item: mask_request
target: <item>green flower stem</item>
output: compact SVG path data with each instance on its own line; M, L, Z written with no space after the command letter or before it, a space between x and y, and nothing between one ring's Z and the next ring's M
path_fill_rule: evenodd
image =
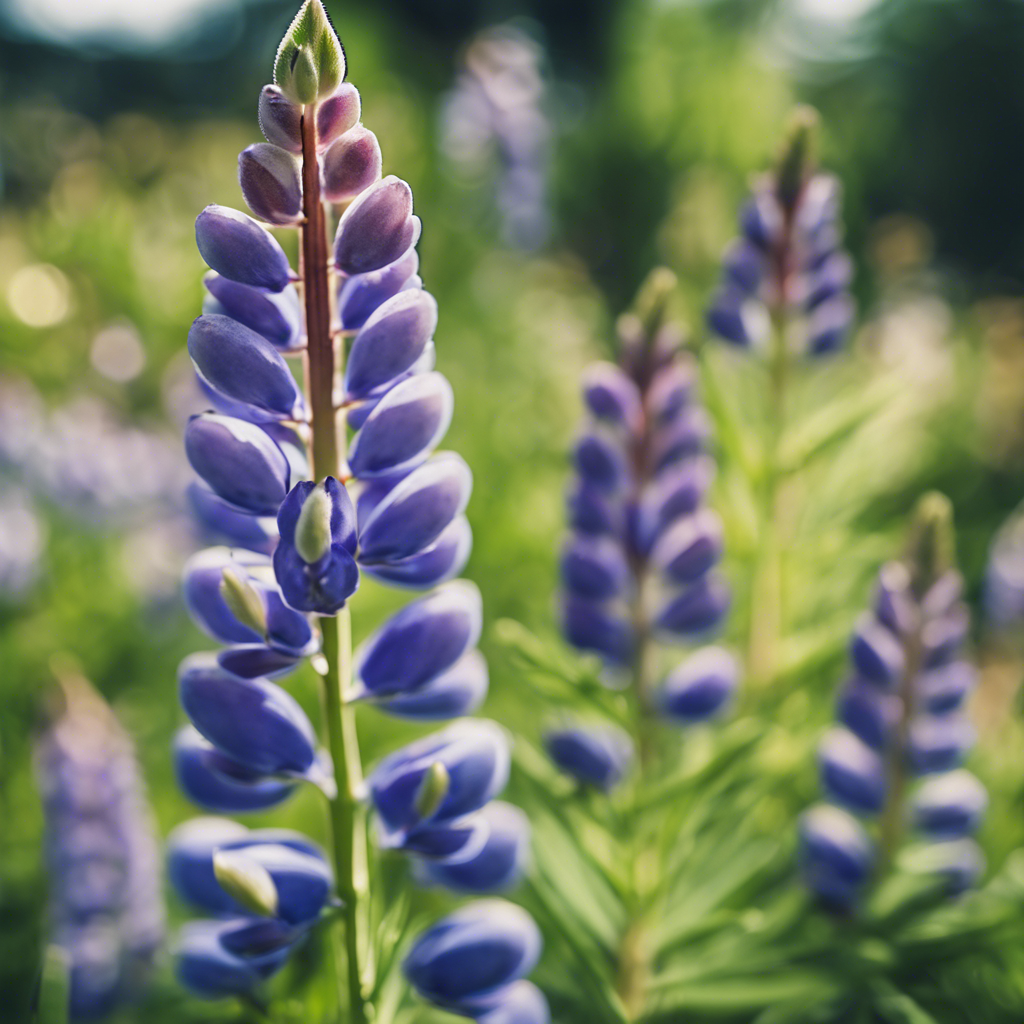
M338 791L330 806L333 858L338 894L343 903L342 914L348 991L339 997L347 1008L347 1024L368 1024L373 1015L365 994L373 989L373 968L369 960L369 883L366 814L361 798L362 771L354 709L344 698L351 685L352 665L351 617L347 606L337 616L320 618L325 666L322 673L324 705L329 745ZM319 169L316 153L315 104L308 104L302 120L303 196L305 222L301 229L301 263L307 334L307 390L311 412L312 467L314 480L340 475L339 432L333 392L342 357L335 350L332 323L326 214L320 193Z

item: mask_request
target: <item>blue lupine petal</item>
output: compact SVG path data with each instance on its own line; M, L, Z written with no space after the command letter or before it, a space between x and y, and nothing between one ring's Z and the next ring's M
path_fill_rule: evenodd
M187 489L187 496L193 513L205 529L216 535L217 542L227 542L234 546L269 555L276 541L275 531L268 529L268 520L239 510L226 503L204 484L194 480Z
M368 789L375 808L386 829L393 832L413 829L424 822L416 806L418 791L424 777L434 763L439 762L446 768L450 780L447 792L429 821L441 822L461 817L479 809L503 789L508 779L510 754L506 734L495 723L485 720L463 720L438 733L423 738L385 758L369 776Z
M258 333L280 350L287 351L299 348L303 340L301 306L297 290L291 285L277 293L232 281L211 271L204 279L204 284L219 306L219 310L203 310L209 312L219 311Z
M204 413L191 418L185 432L185 448L190 464L216 494L232 505L256 515L274 515L288 491L290 482L290 468L284 453L268 434L252 423L219 414Z
M466 580L455 580L444 585L431 594L408 605L393 616L361 646L356 655L356 677L370 695L379 696L413 692L455 664L479 639L482 626L482 604L478 589Z
M176 977L185 988L201 998L217 998L248 993L257 987L265 976L243 958L226 950L220 941L220 934L230 926L230 922L201 920L188 922L182 929L174 952ZM284 955L278 966L284 966Z
M286 362L274 346L259 333L225 315L202 315L193 322L188 335L188 351L197 370L208 384L231 400L249 405L273 418L294 419L301 402L299 390Z
M429 589L458 576L466 565L472 548L472 532L468 521L463 515L455 519L442 532L434 542L418 553L398 561L362 566L366 573L391 586L417 590Z
M974 730L966 717L960 714L942 715L918 715L910 723L907 754L910 765L916 774L944 772L959 766L975 739Z
M652 456L655 472L662 472L669 467L702 453L711 434L710 422L704 410L700 406L693 405L686 408L667 424L654 432L652 448Z
M239 182L246 204L255 215L268 222L277 225L293 225L302 218L302 187L300 163L290 151L270 143L257 143L244 149L238 159Z
M341 272L351 275L375 271L395 261L417 242L419 234L419 219L412 215L412 193L407 183L390 174L376 185L361 193L345 211L338 224L334 248L336 266Z
M422 721L446 720L472 714L479 709L486 697L489 679L486 661L476 649L467 652L453 665L410 693L400 693L377 702L376 706L393 716Z
M262 644L241 644L218 652L217 659L221 667L234 674L246 678L265 677L275 679L290 674L301 664L301 657L288 654Z
M759 289L767 271L768 264L764 251L747 239L736 239L730 246L723 259L723 268L726 279L747 294L756 294Z
M633 745L628 735L618 728L570 726L546 731L544 737L544 745L549 755L558 767L579 781L608 791L622 780L633 759Z
M632 658L634 645L634 636L631 624L615 612L600 603L570 595L564 601L562 620L563 630L568 641L579 649L596 653L617 664L628 664Z
M234 551L223 546L200 551L187 560L183 573L183 595L187 609L197 625L215 639L223 643L240 644L260 644L264 638L236 618L220 593L224 569L233 569L245 578L251 568L269 564L269 560L264 556Z
M583 436L577 443L574 453L574 460L576 468L583 480L604 492L613 492L624 486L629 474L624 453L621 447L614 438L603 432L595 430Z
M896 636L904 636L917 626L920 618L912 590L912 583L909 571L903 563L894 561L884 565L879 572L873 603L873 610L876 618Z
M721 519L711 510L706 508L677 520L661 536L654 547L651 556L652 564L670 581L677 584L690 584L707 572L721 559L724 548L724 533Z
M267 870L274 882L278 897L277 916L292 925L305 925L315 920L327 903L333 883L331 872L324 859L282 844L260 842L244 848L244 854Z
M386 301L410 285L418 270L419 258L415 249L410 248L406 253L394 262L376 271L347 278L342 282L338 295L338 314L343 330L357 330L363 326L371 314Z
M428 341L417 361L401 374L376 388L364 398L349 403L346 419L347 425L353 430L359 430L387 394L394 388L414 376L432 371L436 364L436 347L434 341Z
M731 599L729 590L723 581L713 574L707 574L666 602L655 618L655 626L667 634L685 637L699 636L717 625L728 611Z
M634 544L641 553L649 553L655 541L675 520L692 513L698 508L714 477L715 469L713 461L708 456L699 456L668 468L642 490L634 522Z
M506 891L515 885L522 875L529 850L530 826L526 815L516 807L501 801L493 801L472 817L483 821L486 831L486 839L472 855L459 854L446 859L429 861L422 865L421 872L424 878L430 882L460 893L490 893Z
M961 604L963 593L964 583L962 575L957 570L949 570L941 575L932 585L921 600L921 611L926 620L941 618L953 613L959 618L959 613L963 611Z
M442 374L431 372L412 377L389 390L371 412L350 446L348 461L352 473L359 478L375 478L404 471L426 458L446 433L452 418L454 398L451 386Z
M759 300L750 298L735 288L726 288L718 293L707 313L707 323L710 329L726 341L742 347L760 347L766 340L770 331L770 319L766 308Z
M850 331L855 315L855 309L851 298L843 292L823 302L813 310L809 317L808 330L808 351L813 355L829 354L839 348Z
M230 758L259 773L305 775L316 764L315 733L305 713L294 699L278 685L262 679L243 679L228 672L218 665L214 655L196 654L185 659L179 669L179 692L182 706L200 733Z
M961 605L926 623L922 629L921 638L925 666L931 668L946 664L957 657L969 633L969 616L965 608Z
M359 586L360 576L359 569L352 555L341 545L332 545L327 555L312 565L305 562L291 545L279 544L274 554L275 574L285 599L290 606L300 611L328 615L335 615Z
M671 718L688 724L705 721L721 713L732 699L739 684L740 668L736 658L721 647L704 647L691 654L667 676L662 686L659 697L661 708Z
M291 272L286 255L276 240L265 228L252 218L239 211L211 204L205 208L196 220L196 240L199 251L210 268L230 280L279 293L290 284Z
M176 778L181 789L191 801L206 810L218 813L240 813L262 810L278 805L293 795L297 783L258 775L227 757L206 740L190 725L178 732L174 746L174 759Z
M832 799L850 809L862 813L878 813L884 805L887 787L884 766L880 756L850 732L843 729L830 729L819 746L819 761L823 786Z
M598 488L579 480L567 498L569 522L570 527L582 533L596 535L607 534L620 537L623 529L623 518L621 506Z
M367 564L398 561L413 556L435 541L449 524L466 510L472 486L472 475L464 460L454 453L444 452L434 456L395 485L359 524L359 562Z
M883 692L876 686L855 679L846 686L838 700L837 718L864 743L876 750L883 750L893 737L900 716L900 703L896 695Z
M684 360L677 358L657 372L653 377L645 398L646 410L651 423L656 427L662 426L674 419L686 408L694 396L696 372L692 360Z
M955 661L929 670L914 679L915 694L922 710L935 714L943 714L959 708L975 687L977 680L977 670L967 661Z
M630 569L621 545L607 537L578 536L571 539L564 548L561 560L561 574L566 587L570 592L586 598L602 601L626 594L630 584Z
M443 919L419 936L404 962L404 971L412 986L424 997L445 1006L493 992L528 974L539 959L542 943L540 933L532 919L524 910L503 900L491 899L471 903Z
M351 344L345 371L345 393L348 398L363 398L412 367L422 355L437 326L437 303L431 294L420 289L407 289L399 292L381 303L366 320Z
M842 878L851 883L857 884L867 881L873 868L874 850L866 831L859 821L847 812L831 805L821 804L805 812L800 821L801 857L805 863L826 863Z
M583 397L588 408L594 416L631 431L639 430L643 414L641 396L637 386L620 367L612 363L600 362L587 367L583 376Z
M545 997L533 983L526 980L520 980L493 994L482 1005L478 1001L474 1006L474 1018L478 1024L550 1024L550 1011Z
M224 890L217 881L213 869L213 853L226 843L246 838L250 831L239 822L217 817L201 817L188 820L173 830L167 838L167 876L176 892L185 900L212 913L236 913L239 906Z
M871 614L865 614L858 619L850 646L850 657L859 674L866 680L884 687L892 687L902 673L905 661L903 649L896 637Z
M390 834L384 832L381 837L382 845L396 848L420 858L431 860L439 859L460 861L473 856L483 848L489 833L489 827L483 816L487 809L451 821L420 826L410 831Z
M744 236L752 243L763 250L770 249L777 241L784 224L783 214L777 199L768 188L758 187L743 206L740 213L740 226Z
M968 771L961 769L926 779L921 785L913 799L913 817L915 825L930 836L947 839L969 835L977 829L988 803L988 798L984 786Z

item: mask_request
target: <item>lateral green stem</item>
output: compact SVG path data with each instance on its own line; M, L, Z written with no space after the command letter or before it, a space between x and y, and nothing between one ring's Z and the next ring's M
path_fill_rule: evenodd
M366 996L373 986L369 933L369 884L366 815L362 799L362 771L354 709L344 698L351 685L352 667L351 617L347 606L337 616L320 619L326 667L322 675L325 718L338 793L329 803L333 858L337 891L342 903L347 991L339 995L342 1007L347 1007L347 1024L368 1024L373 1015ZM312 470L315 480L340 475L338 422L334 404L334 387L341 361L332 330L326 213L320 192L320 180L316 149L315 104L307 105L302 121L302 166L304 223L301 228L301 268L307 332L307 390L311 415Z

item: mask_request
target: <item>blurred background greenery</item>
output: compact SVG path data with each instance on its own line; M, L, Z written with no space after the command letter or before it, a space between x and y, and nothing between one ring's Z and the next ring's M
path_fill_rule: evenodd
M992 535L1024 492L1024 284L1024 2L1017 0L481 0L328 1L368 123L382 141L386 171L410 180L423 223L422 278L439 301L438 364L456 387L456 416L447 444L465 455L477 478L469 515L477 538L468 573L482 588L489 623L509 616L551 634L567 449L579 414L577 376L586 361L609 354L613 324L652 265L665 262L680 274L680 307L699 343L703 309L749 175L770 160L788 108L802 99L823 112L822 162L842 178L862 319L851 353L802 374L794 416L864 393L882 395L878 415L805 478L792 558L792 665L782 688L751 703L768 739L751 770L784 781L760 802L758 822L780 833L815 795L813 746L830 714L847 629L866 599L873 569L896 549L904 515L922 489L940 487L955 501L963 569L977 598ZM177 661L207 643L188 622L175 595L180 562L197 543L184 516L179 435L188 377L186 328L200 308L203 265L193 244L192 220L207 202L239 206L236 152L257 138L256 99L295 4L289 0L0 0L0 454L0 583L0 1020L25 1021L42 941L45 882L39 854L41 819L30 770L30 743L54 653L72 653L135 735L163 831L193 812L173 786L168 743L181 718L174 693ZM536 42L544 90L538 105L550 125L550 184L540 197L548 240L524 250L508 243L493 196L495 161L460 172L444 116L473 34L509 20ZM982 737L973 764L994 792L983 838L993 869L1023 840L1021 735L1014 702L1020 655L978 626L977 640L988 669L978 710ZM727 519L737 607L731 632L743 636L748 569L758 542L736 450L724 442L716 503ZM756 431L761 378L757 368L716 350L704 360L725 398L711 412ZM485 712L533 736L538 723L522 679L488 630L493 691ZM364 635L399 598L367 584L355 610L356 632ZM324 834L315 795L305 794L268 819ZM408 732L369 711L362 720L370 760ZM219 1011L190 1010L165 993L149 1020L213 1019ZM315 711L315 680L306 672L291 689Z

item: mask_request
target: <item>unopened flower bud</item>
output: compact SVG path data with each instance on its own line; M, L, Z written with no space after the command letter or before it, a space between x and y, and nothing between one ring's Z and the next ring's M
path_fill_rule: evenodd
M361 103L358 91L351 83L346 82L341 85L335 93L322 101L317 108L317 143L320 150L328 148L334 141L354 127L359 122L361 111Z
M618 614L601 603L569 594L565 599L562 616L562 628L568 641L578 649L593 652L618 665L628 665L633 655L635 638L631 624Z
M612 727L591 727L571 726L547 731L544 736L544 744L549 756L560 769L579 781L606 791L611 789L622 780L633 759L633 746L629 736L620 729Z
M239 156L239 183L246 203L255 215L274 225L287 225L296 223L302 217L302 189L299 164L295 156L283 148L267 143L259 143L247 147Z
M632 431L638 430L642 422L643 412L639 390L634 382L616 365L605 362L592 364L585 370L583 378L583 396L589 410L597 419L603 419Z
M274 85L265 85L260 94L258 109L258 117L261 130L267 142L298 155L302 150L301 128L302 108L284 95L280 88Z
M230 280L280 293L291 281L291 271L286 255L276 239L258 222L237 210L210 204L197 217L195 228L197 245L202 256L210 268Z
M832 799L850 809L862 813L878 813L884 805L887 787L884 766L880 756L845 729L831 729L819 745L819 762L823 785Z
M345 78L346 66L344 51L329 21L321 0L305 0L282 39L275 61L274 72L275 83L289 99L297 103L310 104L321 98L330 96Z
M623 548L611 538L599 536L591 537L585 535L572 538L567 544L562 554L561 565L562 578L567 590L582 597L597 600L607 600L624 594L630 585L630 570Z
M727 612L731 602L730 591L725 582L713 574L707 574L667 601L656 616L655 623L658 629L668 634L686 638L700 635L715 627Z
M286 352L298 348L302 340L302 327L301 304L296 289L291 284L278 293L232 281L215 273L209 273L204 279L204 284L220 308L205 312L220 312L261 335L278 349Z
M377 184L361 193L346 210L339 222L335 240L335 261L339 270L346 274L361 274L379 269L395 261L417 242L420 231L420 221L412 213L412 192L407 183L394 176L388 176Z
M472 548L472 532L466 516L457 516L441 533L434 542L415 554L401 560L361 565L362 571L392 586L425 591L459 575L467 562Z
M361 126L356 126L337 139L324 154L322 160L323 197L332 202L346 202L353 199L381 178L382 158L380 147L374 133Z
M371 314L388 299L406 288L415 286L419 279L416 275L419 265L419 257L415 249L411 248L395 262L375 271L346 278L339 289L338 298L338 314L342 328L346 330L357 330L363 326Z
M722 712L732 699L739 685L740 667L735 657L721 647L704 647L691 654L666 677L659 695L659 704L667 716L684 724L692 724L709 720Z
M905 659L903 648L895 636L872 615L864 614L858 619L850 646L850 657L859 674L867 681L883 687L893 687L903 670Z
M392 716L418 721L435 721L456 718L474 713L482 704L488 691L488 671L486 661L476 649L468 651L451 666L411 692L399 693L376 702L376 706Z
M958 838L970 834L978 828L988 802L986 790L976 777L966 770L961 769L926 779L916 793L913 802L914 823L929 835L941 838Z

